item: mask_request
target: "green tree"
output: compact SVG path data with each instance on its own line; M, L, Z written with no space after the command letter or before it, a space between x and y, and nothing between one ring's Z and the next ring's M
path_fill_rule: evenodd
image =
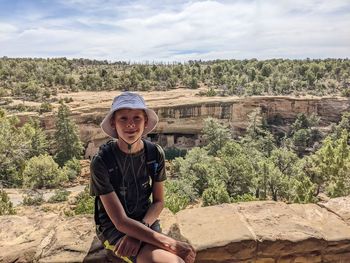
M196 197L200 197L202 193L207 186L210 172L212 167L214 167L215 161L214 157L209 155L207 151L203 148L195 147L188 152L184 158L177 158L173 161L174 165L174 172L177 177L188 185L193 189L192 194L190 197L191 201L195 199Z
M248 124L247 129L246 131L248 136L249 136L253 139L258 139L266 134L266 122L263 116L262 117L261 109L259 108L257 108L248 115Z
M264 179L263 183L267 185L266 186L267 195L271 196L274 201L276 201L280 198L287 198L288 194L289 178L278 169L270 159L265 158L265 159L260 160L258 163L260 170L259 168L260 177L263 177Z
M78 133L78 129L74 122L70 119L69 115L70 113L69 109L66 105L62 103L59 107L57 116L56 121L56 131L54 136L56 143L56 152L55 159L58 164L62 167L67 161L73 158L80 159L83 151L83 145L79 137Z
M348 144L348 132L344 129L340 138L333 141L330 135L325 139L321 148L313 155L306 159L305 170L311 181L317 186L316 193L317 195L321 190L325 189L330 196L335 197L350 194L350 148Z
M230 197L227 191L226 186L224 182L217 179L211 179L209 183L208 188L205 189L202 196L204 206L208 206L220 204L225 203L229 203L230 201Z
M4 110L0 109L0 176L0 180L1 184L10 187L21 185L22 181L21 172L23 168L25 160L30 152L31 146L31 141L25 135L21 130L16 127L18 123L18 119L14 117L8 117Z
M12 215L16 213L15 208L14 210L13 205L9 198L7 194L4 190L0 190L0 216L3 215Z
M65 173L70 181L74 180L81 172L81 168L80 161L75 158L68 160L65 164L63 168L62 168L64 173Z
M30 157L41 155L39 154L44 154L47 152L49 143L47 139L46 135L42 129L41 130L40 124L38 119L30 119L20 130L29 141L30 139L30 150L27 156L27 158L32 158Z
M75 203L76 206L74 210L75 214L93 214L94 212L94 197L92 197L89 193L89 188L88 186L84 188L84 189L77 197Z
M302 203L312 203L317 201L316 197L315 196L316 190L316 186L304 172L303 169L305 161L305 160L301 159L297 165L298 169L296 174L294 176L294 180L291 181L290 188L290 200L291 202Z
M350 148L348 144L349 137L348 133L345 129L341 135L341 136L335 143L334 148L333 146L335 159L334 160L334 168L335 172L331 176L330 181L326 187L326 190L329 196L334 197L345 196L350 194Z
M261 74L262 76L269 77L272 72L273 69L272 68L270 64L264 64L261 70Z
M191 196L193 196L193 190L191 186L183 180L176 179L174 180L170 180L165 182L165 207L166 207L174 213L176 213L179 211L184 209L190 204L191 200Z
M42 103L41 104L39 110L39 111L41 114L45 112L51 112L53 108L52 104L51 104L48 102L44 102Z
M62 182L67 180L66 175L59 169L58 164L54 161L52 157L46 154L45 155L41 155L33 157L26 162L25 168L23 172L23 185L27 187L35 189L40 188L47 187L49 188L58 186Z
M204 126L203 131L204 137L208 142L206 149L208 149L209 154L215 156L220 149L230 140L231 136L230 131L228 128L223 125L219 123L219 121L213 118L209 117L204 122Z
M238 143L233 141L229 141L220 151L218 156L222 162L222 166L226 169L226 172L221 172L220 176L225 183L229 196L234 198L238 196L242 195L246 193L250 193L255 188L254 181L254 176L256 175L254 167L252 160L256 158L255 154L253 154L249 157L246 153L242 146Z

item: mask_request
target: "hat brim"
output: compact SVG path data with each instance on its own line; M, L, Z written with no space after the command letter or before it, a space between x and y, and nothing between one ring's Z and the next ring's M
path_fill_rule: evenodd
M156 113L151 109L145 108L138 108L139 109L144 110L146 114L148 119L147 124L144 129L142 136L144 136L151 132L156 126L158 122L158 117ZM116 110L113 110L108 113L103 120L100 125L103 131L109 136L113 138L117 138L118 136L116 131L114 127L111 126L110 121L111 118ZM127 109L129 108L125 108L123 109ZM136 108L132 108L132 109L136 109Z

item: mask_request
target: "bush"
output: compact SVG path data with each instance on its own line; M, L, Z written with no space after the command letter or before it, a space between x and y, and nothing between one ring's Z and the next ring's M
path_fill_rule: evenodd
M188 191L191 191L188 186L184 181L178 180L173 180L169 181L165 181L165 206L166 207L174 213L176 213L181 210L186 208L186 206L190 203L191 199L190 198L190 194L188 194Z
M0 190L0 215L12 215L16 213L12 203L9 198L7 194L4 190Z
M230 198L228 193L226 189L225 183L217 180L212 180L208 188L204 190L202 195L203 201L203 206L208 206L220 204L224 203L228 203L230 202Z
M50 112L51 112L53 108L52 104L51 104L47 102L43 102L40 106L39 111L39 113Z
M179 148L173 147L168 147L170 148L165 148L164 151L166 160L172 160L176 158L177 157L184 157L186 155L187 151L188 150L177 149Z
M257 201L258 199L253 195L249 193L245 193L245 194L237 196L231 199L233 200L230 201L235 202L242 202Z
M74 158L66 162L63 168L63 171L70 181L74 180L79 174L80 176L81 171L81 167L80 162L78 159Z
M36 189L36 188L51 187L56 187L62 182L67 180L66 176L58 166L51 156L44 154L45 155L40 155L36 157L33 157L26 162L25 167L23 173L23 184L28 187Z
M345 89L341 91L341 96L346 97L350 97L350 89L348 88Z
M84 191L78 194L80 195L77 196L76 203L75 201L76 206L74 210L75 214L93 214L94 212L94 197L90 196L89 191L89 186L85 187Z
M68 200L68 195L69 197L70 192L64 189L57 189L56 191L55 189L54 195L49 198L48 202L50 203L54 203L63 202Z
M68 103L73 102L73 98L71 97L65 97L64 100L65 103Z
M206 96L210 97L215 96L217 95L216 91L212 88L211 88L206 92Z
M43 194L36 191L30 191L30 192L23 196L23 205L28 206L37 206L42 204L43 202L44 204Z
M8 96L8 93L6 89L1 87L0 88L0 97L3 97Z
M71 97L66 97L59 99L59 103L64 103L62 102L67 103L73 102L73 98Z

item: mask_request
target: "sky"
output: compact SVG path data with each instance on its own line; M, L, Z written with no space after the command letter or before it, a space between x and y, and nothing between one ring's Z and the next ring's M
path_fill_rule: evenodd
M0 0L0 57L53 57L84 58L113 61L148 62L167 62L195 60L232 59L246 59L255 58L260 59L285 58L294 59L317 58L350 58L350 0L222 0L198 1L170 0L52 0Z

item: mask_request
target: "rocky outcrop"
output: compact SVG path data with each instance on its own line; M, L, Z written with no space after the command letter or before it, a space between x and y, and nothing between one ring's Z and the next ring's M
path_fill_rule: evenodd
M299 113L309 114L314 113L320 117L320 126L325 127L340 120L342 113L350 110L350 104L348 98L316 98L276 97L249 97L245 98L225 97L218 98L200 98L190 103L186 103L170 105L159 105L151 102L150 104L157 113L159 117L159 123L152 138L163 146L193 147L204 143L200 135L203 128L203 120L208 117L213 117L221 120L230 126L235 135L241 135L248 125L248 115L257 109L260 109L263 115L269 120L278 120L282 126L291 124ZM84 112L77 110L75 115L80 127L81 133L81 137L86 141L90 142L89 146L90 148L86 156L96 152L98 146L103 142L106 137L97 124L101 121L108 109L108 106L104 109L100 108L98 111L88 112L91 108L85 108Z
M332 199L318 204L287 204L280 202L267 201L229 204L183 210L175 215L165 209L161 216L162 227L165 234L190 242L198 250L196 262L200 263L243 262L272 263L297 262L324 263L350 262L350 223L349 218L350 196ZM0 262L83 262L107 262L106 254L96 242L92 216L80 216L72 217L51 213L45 213L37 209L32 209L21 215L0 217Z
M274 120L278 119L279 125L285 126L293 122L299 113L309 114L314 113L320 117L320 126L325 127L331 123L339 121L342 113L350 110L349 99L341 97L314 97L310 96L302 97L280 96L225 97L204 97L196 96L195 90L172 90L174 91L141 93L145 98L148 105L156 111L159 117L159 123L151 138L164 146L192 147L203 143L200 134L203 127L203 120L209 116L217 118L230 125L234 134L239 135L245 130L248 124L248 115L256 109L260 109L263 115L269 120ZM98 146L109 138L100 130L99 124L109 110L112 98L117 94L113 92L90 93L79 92L71 95L74 100L70 105L73 117L79 126L81 139L85 142L87 147L86 158L91 157L96 151ZM51 112L42 116L42 123L46 131L54 130L54 119ZM22 120L27 116L20 116Z

